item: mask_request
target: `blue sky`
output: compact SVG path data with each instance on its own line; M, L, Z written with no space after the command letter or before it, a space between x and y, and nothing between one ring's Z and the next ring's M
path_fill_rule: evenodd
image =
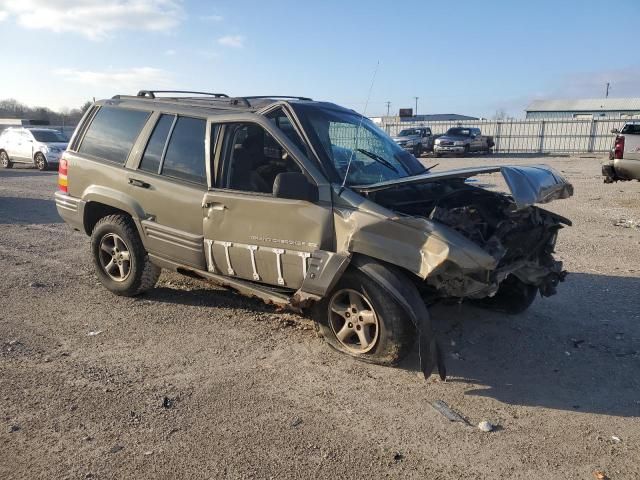
M78 106L88 99L108 97L118 93L132 93L142 88L168 88L219 91L233 95L294 94L332 101L363 111L374 71L379 63L367 115L385 114L385 101L391 101L391 110L414 106L413 96L419 96L418 113L456 113L490 117L501 109L514 116L522 116L527 103L535 98L602 97L607 80L612 83L611 97L640 96L640 53L635 43L640 22L640 0L596 1L407 1L402 2L250 0L217 1L173 0L0 0L0 57L3 61L0 79L0 98L14 98L28 104L58 108Z

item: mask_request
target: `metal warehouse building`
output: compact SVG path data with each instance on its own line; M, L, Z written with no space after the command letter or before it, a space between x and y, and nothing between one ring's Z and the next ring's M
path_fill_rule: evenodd
M547 100L537 100L532 102L526 109L526 119L580 119L584 120L604 118L626 119L635 118L640 118L640 98L601 98L597 99Z

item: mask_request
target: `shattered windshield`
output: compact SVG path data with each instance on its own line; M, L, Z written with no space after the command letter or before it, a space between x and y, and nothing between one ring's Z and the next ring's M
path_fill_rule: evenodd
M399 147L391 138L368 119L352 112L335 109L306 107L300 117L313 142L320 146L319 150L337 176L337 180L346 185L361 185L402 178L422 173L426 170L419 161Z

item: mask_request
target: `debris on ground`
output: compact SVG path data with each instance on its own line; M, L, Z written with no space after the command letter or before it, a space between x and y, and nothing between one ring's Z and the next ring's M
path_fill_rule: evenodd
M303 423L303 420L299 418L295 418L291 425L291 427L295 428L296 427L297 427Z
M478 429L479 429L484 432L490 432L494 430L494 425L487 421L481 421L478 425Z
M640 228L640 220L637 220L621 218L614 222L614 226L616 226L626 228Z
M10 433L16 432L20 430L20 426L15 424L9 426L8 431Z
M162 407L166 408L164 409L169 409L173 407L174 403L174 400L166 396L164 396L162 402Z
M466 425L471 425L461 415L451 409L443 400L438 400L431 403L433 408L444 416L449 420L453 422L458 422L462 423Z
M393 457L393 459L395 462L399 462L403 460L404 459L404 455L400 452L396 452Z
M602 471L594 471L593 474L594 478L598 480L609 480L609 477Z
M92 331L88 332L87 336L94 336L98 335L102 333L102 330L94 330L96 331Z
M114 445L109 451L109 453L113 453L112 454L116 453L120 451L125 448L121 445Z
M612 437L611 435L611 440L612 440L617 443L621 442L622 440L621 441L620 437L613 435Z
M29 285L29 287L34 288L41 288L45 287L45 285L39 282L30 282Z

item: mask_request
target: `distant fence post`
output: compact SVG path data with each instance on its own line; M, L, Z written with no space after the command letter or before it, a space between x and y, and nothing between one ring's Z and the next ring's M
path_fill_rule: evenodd
M595 138L597 129L597 120L592 118L591 121L590 134L588 146L588 152L591 153L594 151L595 142Z
M500 144L501 136L502 122L498 121L497 121L495 141L495 151L498 152L500 151Z
M543 153L544 146L545 126L546 124L545 120L541 120L541 122L539 132L539 147L538 149L539 153Z

